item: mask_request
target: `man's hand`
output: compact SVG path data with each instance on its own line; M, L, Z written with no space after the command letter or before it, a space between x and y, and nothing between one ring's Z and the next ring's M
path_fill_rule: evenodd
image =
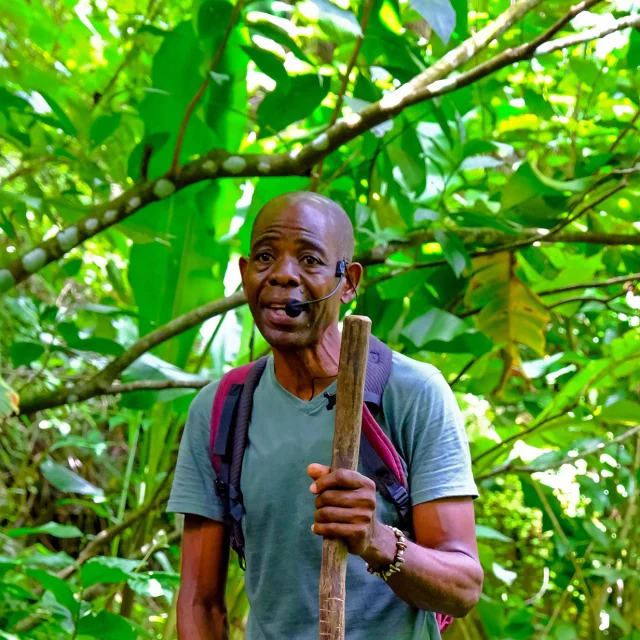
M310 464L306 470L314 482L309 489L317 496L315 503L316 508L315 519L312 529L315 534L329 538L339 538L344 541L349 552L362 557L372 564L387 565L393 560L395 553L395 535L376 519L376 490L375 483L367 477L355 471L341 469L331 472L329 467L318 464Z

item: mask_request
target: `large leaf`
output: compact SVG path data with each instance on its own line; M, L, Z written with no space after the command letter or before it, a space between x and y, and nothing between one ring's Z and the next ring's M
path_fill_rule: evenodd
M542 357L545 353L545 334L550 315L542 300L522 282L514 272L514 257L509 253L503 252L494 255L478 257L473 260L474 275L471 280L464 299L467 306L471 309L482 308L476 318L476 324L479 329L496 343L504 345L506 351L516 365L520 362L519 351L520 346L526 346Z
M264 98L258 111L258 121L261 137L269 136L284 129L290 124L307 118L326 96L329 89L329 83L326 78L313 74L303 74L290 77L290 87L278 86ZM282 107L287 104L287 108Z
M87 636L101 640L135 640L138 635L126 618L104 610L96 615L92 614L83 617L78 621L77 632L79 636Z
M0 417L9 415L15 412L16 414L19 410L19 395L0 377Z
M83 537L84 535L77 527L70 525L64 525L53 522L48 522L48 523L35 527L23 527L16 529L10 531L8 535L13 538L27 535L40 534L44 534L59 538L72 538Z
M362 32L359 24L356 18L352 12L346 9L342 9L329 0L306 0L299 8L306 15L317 20L325 33L334 41L338 42L345 41L362 36Z
M23 341L14 341L10 348L10 355L14 367L18 367L22 365L28 365L32 362L39 359L43 354L45 350L42 344L33 342Z
M223 280L229 254L228 247L217 242L218 238L228 231L234 212L239 189L230 181L196 185L179 192L171 198L159 201L141 211L137 217L137 225L142 225L155 235L165 235L171 241L137 244L132 247L129 269L129 277L140 312L140 333L143 335L165 324L173 318L224 295ZM162 345L157 352L162 359L183 368L198 329L193 329Z
M69 583L49 573L43 569L28 569L26 574L39 582L44 588L52 593L59 604L66 608L73 616L77 615L79 604L75 599Z
M447 44L456 25L456 13L450 1L451 0L410 0L412 6L429 24L445 44Z
M458 236L453 232L441 230L435 230L435 239L441 245L445 258L458 278L461 276L465 269L470 268L472 263L467 251L464 245Z
M139 561L113 557L98 557L90 560L84 564L81 571L83 589L98 583L116 583L128 580L135 572L140 565Z
M59 491L77 493L102 497L104 494L103 490L95 486L69 469L52 461L48 458L40 464L40 469L45 478Z
M489 351L492 346L491 341L484 335L474 329L461 319L441 309L432 308L423 315L415 319L403 329L402 334L418 348L442 352L468 352L478 356Z

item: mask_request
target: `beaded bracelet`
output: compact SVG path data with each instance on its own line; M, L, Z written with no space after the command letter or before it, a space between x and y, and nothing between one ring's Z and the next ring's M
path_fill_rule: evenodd
M386 582L391 575L400 571L402 563L404 563L404 551L407 547L404 535L399 529L389 526L389 527L394 533L397 539L396 546L396 553L393 562L384 570L380 571L376 571L367 564L367 570L370 574L375 575L381 578Z

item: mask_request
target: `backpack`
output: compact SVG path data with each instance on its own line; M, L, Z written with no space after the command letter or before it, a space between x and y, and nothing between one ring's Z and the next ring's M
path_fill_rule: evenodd
M248 443L248 430L251 417L254 392L266 367L268 355L257 360L232 370L223 376L216 391L211 414L209 448L213 467L216 473L215 489L223 505L225 522L230 528L230 543L238 557L241 568L245 570L244 542L241 521L245 513L240 485L240 478L244 453ZM410 523L410 503L407 487L407 482L399 456L392 442L376 421L369 406L381 408L383 393L391 372L392 350L371 334L369 341L369 353L366 373L360 449L360 456L365 472L375 483L381 495L395 506L403 523ZM452 617L436 612L436 618L441 632L453 621ZM330 407L335 397L325 393Z

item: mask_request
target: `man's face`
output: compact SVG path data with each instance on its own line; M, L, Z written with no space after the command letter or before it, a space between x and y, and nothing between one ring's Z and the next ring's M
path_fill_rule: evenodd
M270 345L281 350L300 349L319 343L325 331L338 320L341 298L343 302L350 300L349 285L343 281L335 295L324 301L304 307L302 314L296 318L288 317L283 309L288 300L312 300L329 294L339 282L335 275L337 262L345 257L339 253L343 244L337 236L337 227L331 217L323 215L315 203L281 201L264 210L258 220L252 236L252 245L249 257L241 259L240 264L244 291L257 327Z

